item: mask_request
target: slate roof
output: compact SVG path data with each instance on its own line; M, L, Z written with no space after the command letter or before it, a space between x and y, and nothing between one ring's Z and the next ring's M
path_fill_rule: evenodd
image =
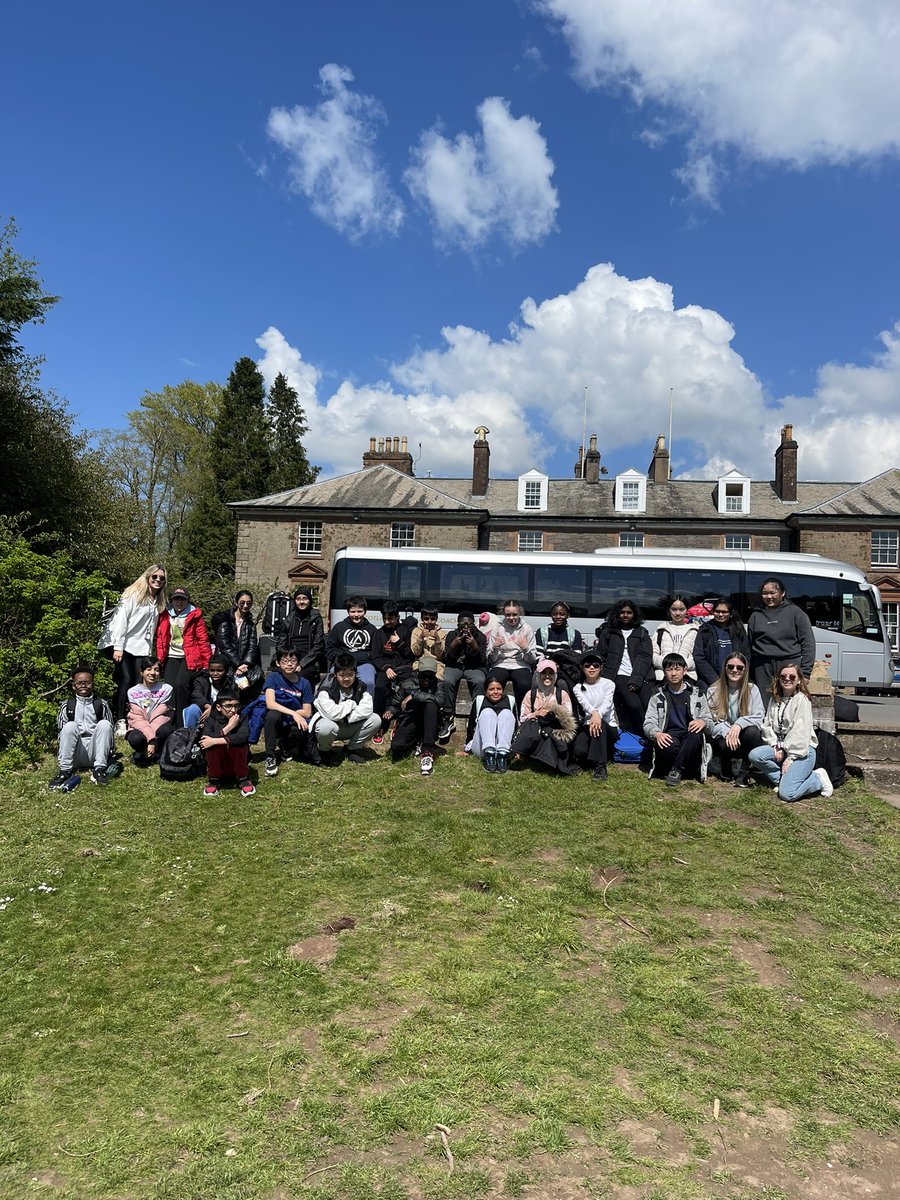
M375 510L410 513L454 513L524 520L584 519L615 522L630 517L646 520L680 520L751 521L755 519L783 521L794 515L846 517L900 514L900 472L892 469L865 482L799 482L797 502L784 502L777 496L772 481L750 481L750 513L718 513L716 480L672 480L660 485L647 480L645 513L618 513L614 506L614 478L609 478L592 485L575 478L549 479L546 511L518 509L518 479L494 479L489 482L487 497L472 497L470 478L415 478L386 465L381 464L298 488L229 505L239 510L268 509Z

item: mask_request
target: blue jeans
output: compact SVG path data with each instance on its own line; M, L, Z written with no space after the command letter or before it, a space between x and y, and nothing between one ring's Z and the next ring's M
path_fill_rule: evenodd
M191 704L185 707L182 714L182 721L185 728L194 727L198 725L202 710L199 705Z
M813 774L816 760L816 747L810 747L806 758L794 760L788 770L782 774L781 765L775 761L775 751L773 747L766 745L751 750L749 756L751 765L763 775L772 785L777 787L779 797L786 802L793 802L821 792L821 780Z

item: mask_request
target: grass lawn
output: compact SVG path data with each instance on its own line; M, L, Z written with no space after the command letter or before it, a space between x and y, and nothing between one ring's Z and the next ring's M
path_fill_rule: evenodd
M70 795L45 789L52 770L6 777L0 786L0 1012L0 1195L218 1200L528 1198L747 1198L888 1196L898 1177L897 813L853 781L830 798L783 805L760 787L746 792L715 784L668 789L628 768L613 768L606 786L521 772L489 777L477 762L449 755L423 780L416 761L317 770L288 763L248 801L232 790L206 801L200 783L172 784L131 767L104 791L85 783Z

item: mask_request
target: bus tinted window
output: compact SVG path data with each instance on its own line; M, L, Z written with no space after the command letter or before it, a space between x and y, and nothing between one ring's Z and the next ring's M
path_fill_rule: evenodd
M560 565L549 565L533 567L533 590L531 598L531 610L539 613L548 612L551 605L557 601L562 600L568 604L573 617L588 617L588 573L586 567L575 567Z
M673 594L683 595L687 600L689 607L708 599L714 600L720 597L736 602L740 599L741 586L739 580L739 573L735 570L676 569L673 573Z
M591 567L591 596L589 616L596 618L604 616L614 601L625 597L638 604L644 617L653 621L665 618L665 601L669 588L669 570L663 569L635 568L631 566Z
M798 574L778 573L777 577L784 583L788 598L806 613L813 625L822 629L836 631L840 629L841 617L838 592L841 580ZM746 572L746 581L748 612L760 604L759 592L764 579L771 576L757 572Z
M866 638L872 640L883 641L879 618L872 593L861 590L857 584L841 583L839 597L841 605L841 632L853 636Z
M337 607L346 608L346 601L349 596L359 594L365 597L370 608L378 608L382 601L393 596L394 563L371 559L343 559L336 566L333 591Z
M419 563L397 563L397 592L395 597L403 610L418 613L424 600L426 599L422 584L424 565Z
M516 598L525 603L527 599L529 567L523 564L489 562L485 563L432 563L429 573L429 598L442 612L458 612L462 610L493 611L507 598Z

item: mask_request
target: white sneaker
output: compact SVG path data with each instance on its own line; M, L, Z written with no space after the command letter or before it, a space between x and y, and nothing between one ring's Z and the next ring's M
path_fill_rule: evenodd
M121 738L125 737L127 730L127 723L123 718L117 721L115 728L115 736Z
M818 768L812 773L817 776L821 783L821 795L826 798L831 796L834 792L834 788L829 776L824 768Z
M431 755L423 754L420 761L420 771L422 775L432 775L434 768L433 759Z

